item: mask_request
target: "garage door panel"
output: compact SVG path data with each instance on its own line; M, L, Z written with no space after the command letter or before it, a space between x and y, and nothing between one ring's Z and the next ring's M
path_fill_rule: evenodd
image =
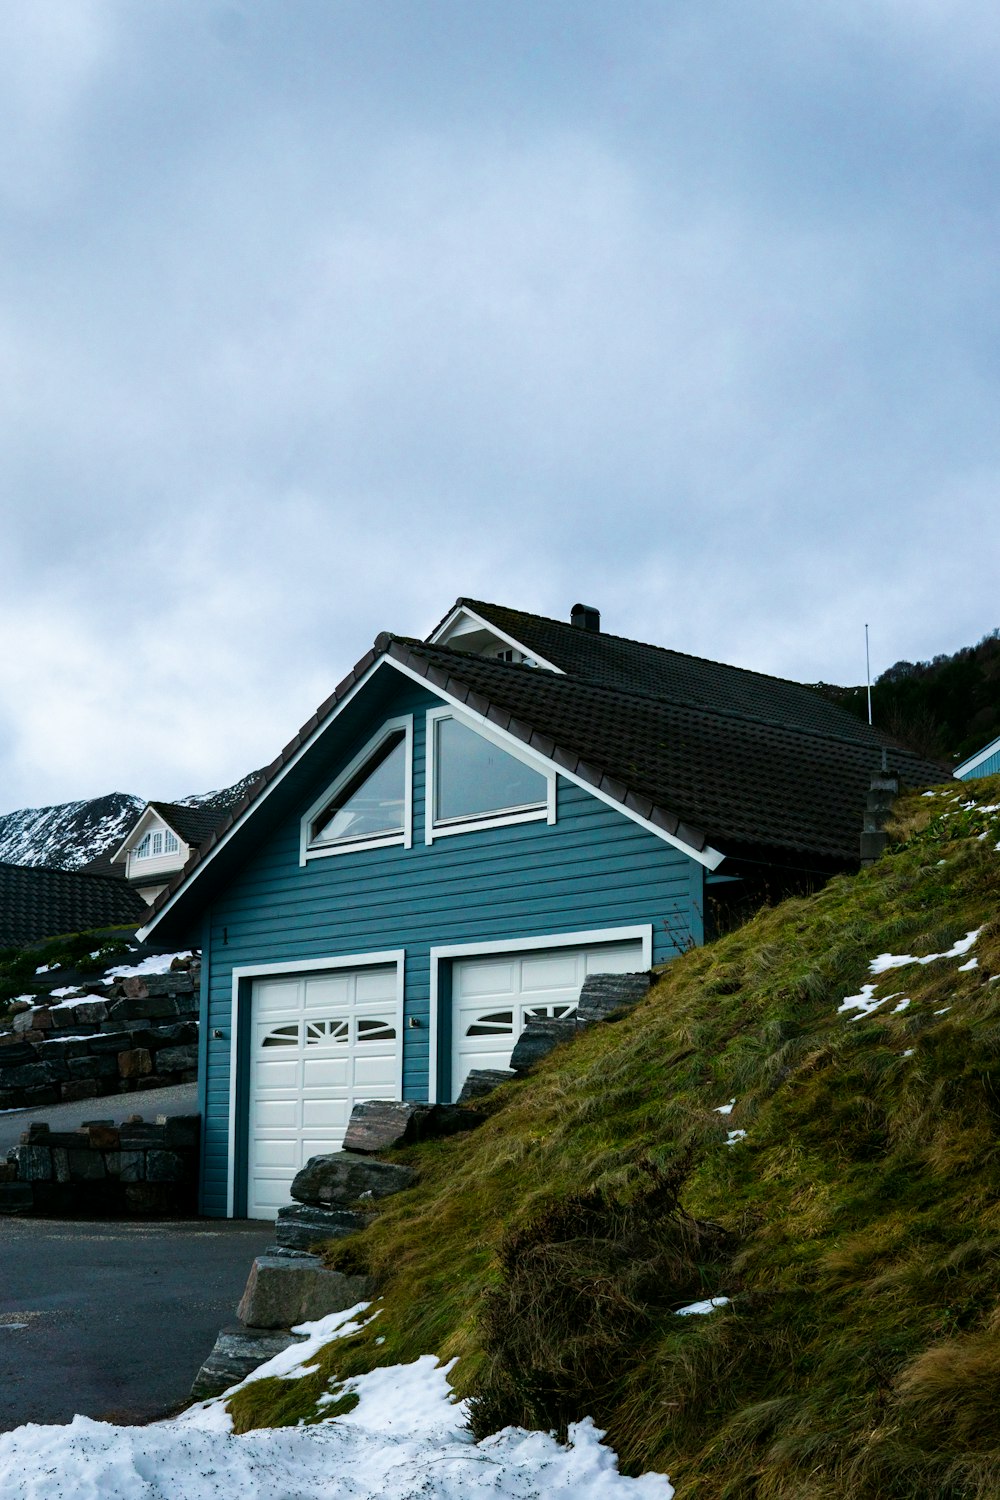
M255 1013L260 1016L283 1010L295 1012L298 1005L298 993L300 989L300 980L261 980L254 983L254 1005Z
M573 953L545 958L524 958L521 964L521 993L552 989L563 990L576 982L579 965L576 957Z
M470 997L490 995L509 995L514 993L516 986L516 961L488 962L477 961L464 969L463 995Z
M393 964L341 970L293 979L255 981L252 986L248 1212L249 1217L271 1218L290 1199L291 1179L310 1156L339 1150L354 1104L366 1098L396 1096L399 1088L401 1035L397 1006L397 967Z
M322 1087L337 1088L348 1088L351 1076L351 1060L349 1056L341 1058L306 1058L303 1065L304 1085L310 1088Z

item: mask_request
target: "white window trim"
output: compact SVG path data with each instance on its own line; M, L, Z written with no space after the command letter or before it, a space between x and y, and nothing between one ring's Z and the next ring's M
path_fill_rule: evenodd
M426 711L425 844L429 845L439 838L530 822L543 821L553 825L556 821L556 773L551 763L522 745L515 748L484 724L449 706L443 705ZM436 759L436 723L449 718L455 720L515 759L546 778L545 802L519 810L502 811L495 815L477 815L438 824L435 819Z
M235 1216L238 1071L241 1012L240 986L246 982L245 1005L247 1018L252 1004L252 982L257 979L279 976L308 975L346 968L356 969L396 964L396 1002L395 1011L398 1041L398 1095L402 1099L405 1044L404 1011L405 977L405 948L377 952L303 960L284 961L233 967L232 974L230 1036L230 1061L227 1163L227 1217ZM244 1080L248 1089L251 1080Z
M521 655L525 664L530 664L550 671L559 675L565 675L564 670L536 653L529 653L523 643L479 615L467 606L462 605L454 608L429 639L429 643L450 645L453 640L459 640L462 635L473 631L456 631L453 627L464 619L473 622L473 628L487 631L503 644L517 650Z
M653 962L653 923L569 932L550 935L436 946L430 947L429 1046L428 1071L428 1103L437 1103L439 1098L442 1067L438 1052L439 1042L440 984L439 969L441 963L464 958L566 947L583 947L612 942L641 941L643 967L649 969Z
M300 824L300 866L304 867L311 860L359 852L370 849L401 845L406 848L412 847L413 720L412 714L384 721L380 728L307 811ZM327 805L377 751L387 738L403 730L405 751L404 778L404 824L402 830L327 845L310 847L310 830L313 822Z

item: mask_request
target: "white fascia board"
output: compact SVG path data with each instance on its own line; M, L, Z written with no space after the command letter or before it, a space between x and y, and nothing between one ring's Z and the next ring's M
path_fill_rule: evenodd
M241 1025L241 983L274 976L306 974L342 968L360 968L396 964L396 1003L398 1026L398 1078L400 1099L402 1095L404 1036L405 948L353 955L285 961L237 966L232 969L227 1167L227 1217L232 1218L235 1212L236 1141L239 1045ZM247 997L249 1011L252 1001L252 991Z
M663 841L676 848L709 870L715 870L726 856L710 846L700 851L656 825L591 783L555 763L536 749L500 727L436 684L429 682L412 668L394 658L386 658L395 669L453 706L460 714L480 724L521 758L528 752L547 764L560 776L586 791Z
M952 775L961 780L963 775L975 769L984 761L1000 751L1000 736L992 742L954 768Z
M217 854L256 812L273 790L313 747L335 719L374 675L390 658L383 656L376 659L366 671L299 747L264 790L244 811L195 868L153 920L137 930L137 938L143 942L170 911L182 894L186 894L192 884L210 864Z
M160 815L155 814L151 804L147 803L121 844L111 858L111 863L116 863L126 856L132 843L145 829L148 825L147 820ZM163 822L162 817L158 821Z
M472 621L477 627L485 630L494 635L506 645L516 650L540 667L560 675L565 675L564 671L491 622L481 617L474 611L464 606L457 606L430 638L428 644L442 644L446 645L453 626L459 618L464 617Z

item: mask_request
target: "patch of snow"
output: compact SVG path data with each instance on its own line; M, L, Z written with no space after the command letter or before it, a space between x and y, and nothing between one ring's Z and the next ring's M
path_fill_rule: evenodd
M717 1296L712 1298L695 1302L676 1310L676 1315L680 1316L708 1314L717 1308L729 1304L730 1298L722 1296Z
M951 1010L951 1006L946 1006L941 1008L934 1011L934 1015L942 1015Z
M34 1005L38 997L33 994L23 994L13 998L13 1000L9 1003L13 1004L21 1002L28 1002Z
M870 1014L880 1006L886 1003L884 999L876 998L875 991L878 986L874 983L867 983L862 986L861 992L857 995L846 997L838 1008L838 1013L843 1013L854 1009L859 1013L850 1019L857 1020Z
M616 1457L590 1419L571 1425L566 1447L547 1434L510 1427L476 1445L466 1427L467 1404L456 1401L447 1383L447 1369L427 1354L411 1364L380 1369L346 1382L338 1394L350 1389L359 1399L351 1413L311 1425L234 1434L223 1396L191 1408L177 1418L143 1427L122 1427L77 1416L69 1426L27 1425L0 1435L0 1492L5 1500L154 1500L212 1500L235 1495L262 1500L511 1500L542 1496L572 1500L671 1500L675 1492L665 1476L650 1474L634 1479L619 1475ZM345 1314L303 1325L313 1349L346 1331ZM293 1349L301 1360L307 1345Z
M36 976L50 972L62 966L57 963L38 966L35 971Z
M713 1111L725 1116L731 1114L733 1108L736 1102L735 1096L725 1105L717 1107Z
M905 1010L911 1003L910 999L907 997L903 997L893 1009L893 1014L899 1013ZM887 997L887 999L896 998L893 996Z
M747 1134L746 1130L742 1129L736 1129L728 1132L726 1142L727 1146L733 1146L741 1140L745 1138Z
M958 972L965 972L978 968L978 958L974 955L971 959L958 967Z
M975 943L983 928L968 931L964 938L960 939L946 952L930 954L919 958L912 955L896 955L885 953L879 955L869 963L869 971L875 975L911 964L926 965L941 959L963 956Z
M902 1057L909 1057L913 1055L915 1050L914 1048L910 1048L903 1051Z
M134 965L118 965L107 970L105 977L109 980L164 974L169 973L174 959L190 959L193 955L193 950L183 950L179 952L151 956Z

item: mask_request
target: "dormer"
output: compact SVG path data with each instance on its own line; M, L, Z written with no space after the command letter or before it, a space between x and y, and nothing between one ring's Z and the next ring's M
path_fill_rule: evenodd
M112 857L112 864L124 864L126 879L150 904L188 860L192 846L172 823L169 805L149 803L121 845Z
M505 662L520 664L560 673L561 669L538 655L529 653L523 644L480 616L468 605L460 601L428 639L430 644L447 646L452 649Z

